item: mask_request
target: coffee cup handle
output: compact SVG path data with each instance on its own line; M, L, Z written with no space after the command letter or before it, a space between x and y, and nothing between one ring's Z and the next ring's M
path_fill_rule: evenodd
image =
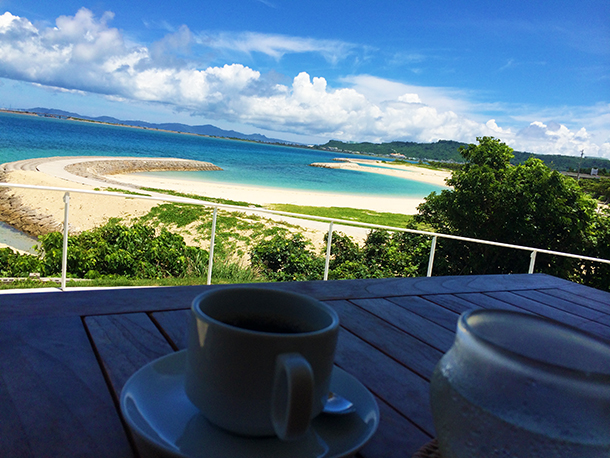
M310 364L304 357L297 353L288 353L277 356L271 412L273 426L276 434L282 440L293 440L301 437L308 431L313 408L313 393L314 389L313 374Z

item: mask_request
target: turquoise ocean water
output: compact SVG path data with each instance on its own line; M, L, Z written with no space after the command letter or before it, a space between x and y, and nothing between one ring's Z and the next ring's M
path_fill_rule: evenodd
M409 180L369 173L344 170L326 169L308 166L314 162L331 162L336 157L367 157L353 155L232 140L221 139L83 122L78 122L31 116L0 113L0 163L32 158L59 156L97 156L174 157L212 162L224 170L212 172L156 172L155 174L164 174L198 180L305 190L401 197L423 197L434 191L440 191L441 187Z

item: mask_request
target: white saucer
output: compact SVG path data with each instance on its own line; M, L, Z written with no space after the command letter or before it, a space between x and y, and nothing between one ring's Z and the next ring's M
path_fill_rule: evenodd
M244 458L339 458L354 455L372 436L379 425L379 412L377 404L371 393L355 378L339 368L334 368L331 381L331 390L351 400L356 405L356 412L342 416L321 414L312 421L312 426L306 437L297 441L284 442L276 438L248 438L231 434L209 423L187 397L184 391L184 374L186 358L186 349L160 358L143 367L128 380L121 393L120 406L125 419L142 442L153 454L186 458L217 458L221 457Z

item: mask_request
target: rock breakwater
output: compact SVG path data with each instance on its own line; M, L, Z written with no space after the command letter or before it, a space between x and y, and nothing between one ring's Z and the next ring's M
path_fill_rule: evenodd
M18 230L34 237L62 229L63 224L55 220L52 215L48 215L42 214L36 210L22 204L21 198L11 192L10 188L0 187L0 220ZM7 173L0 170L0 181L7 182Z
M131 159L111 159L84 161L71 164L66 166L65 170L70 173L85 178L93 179L111 184L121 184L107 177L111 175L145 172L168 171L221 171L221 168L211 163L207 162L193 160L171 159Z
M207 162L192 160L166 159L117 159L115 160L95 160L79 162L66 166L65 170L71 173L81 176L88 174L96 176L101 176L141 172L164 171L219 171L223 169L211 163Z

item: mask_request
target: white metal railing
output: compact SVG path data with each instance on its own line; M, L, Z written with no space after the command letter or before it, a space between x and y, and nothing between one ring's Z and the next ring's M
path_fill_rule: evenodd
M532 274L534 270L537 253L541 253L602 263L610 264L610 260L538 248L510 244L466 237L394 227L323 217L258 208L216 203L183 197L165 196L161 194L150 196L101 191L6 183L0 182L0 187L31 189L60 192L64 192L64 213L63 236L62 266L61 289L66 288L69 210L70 193L91 194L127 198L199 205L213 208L213 217L211 233L207 279L207 285L211 284L217 214L218 208L253 213L271 214L291 217L299 219L329 222L324 274L323 280L327 280L328 276L332 238L334 224L340 224L375 229L382 229L397 232L403 232L432 237L427 273L428 277L432 275L437 239L443 238L508 248L530 252L530 262L528 273Z

